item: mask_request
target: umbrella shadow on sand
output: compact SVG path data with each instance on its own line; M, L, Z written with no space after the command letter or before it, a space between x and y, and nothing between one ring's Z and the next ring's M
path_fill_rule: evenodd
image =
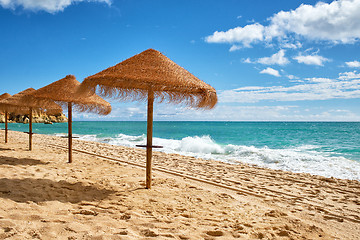
M34 179L30 178L24 179L16 179L0 178L0 198L5 198L10 199L16 202L25 203L30 201L37 203L49 201L54 201L76 203L83 201L96 201L104 199L116 192L109 190L100 188L93 186L88 186L81 182L71 183L63 180L58 182L47 179Z
M37 165L44 165L49 164L44 162L43 162L39 160L28 158L17 158L0 156L0 165L13 165L11 166L22 165L28 166Z

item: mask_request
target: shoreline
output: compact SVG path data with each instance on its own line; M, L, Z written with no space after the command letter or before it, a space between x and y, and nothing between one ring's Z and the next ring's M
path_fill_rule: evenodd
M345 179L354 179L360 181L360 152L357 148L358 124L347 124L331 123L333 125L309 123L312 130L308 130L310 126L296 123L290 124L286 123L282 124L275 123L271 125L254 123L245 125L231 125L216 123L212 125L201 123L192 125L187 123L164 123L158 122L157 131L154 138L155 144L163 146L162 152L179 154L207 159L212 159L234 163L242 162L272 169L276 169L301 173L309 173L315 175ZM103 121L98 123L84 122L77 122L74 126L74 132L79 133L78 137L86 141L94 141L116 145L133 147L137 144L143 144L146 140L146 136L143 131L146 130L146 122L135 123L131 122L117 122L109 123ZM34 124L35 132L60 136L67 134L67 123L51 126L40 124ZM15 124L10 129L18 131L27 131L27 125ZM319 134L311 135L314 130L319 131ZM350 132L354 134L355 138L351 138ZM239 131L233 131L234 128L239 128ZM279 133L274 136L273 131ZM341 134L345 130L348 134ZM333 144L335 138L338 142Z
M347 180L267 169L245 164L232 165L214 160L205 160L174 154L154 152L154 168L166 169L162 172L154 170L154 187L150 190L144 189L145 172L142 168L132 166L131 163L143 165L145 161L145 150L106 144L74 139L74 149L88 152L109 158L123 160L122 164L105 158L74 151L74 164L67 164L67 150L60 148L50 147L49 144L61 145L67 147L67 140L59 137L38 134L33 137L33 152L27 151L27 135L19 132L9 131L9 144L0 143L1 159L0 200L2 206L0 210L0 238L12 234L9 239L30 239L31 231L46 239L61 233L74 239L92 236L101 239L137 239L141 238L172 239L233 239L242 238L327 239L360 239L360 182L356 180ZM28 227L21 226L26 222L32 222ZM0 131L0 138L2 141L4 131ZM59 211L51 210L55 205ZM86 192L87 187L93 195ZM206 181L217 183L212 185Z

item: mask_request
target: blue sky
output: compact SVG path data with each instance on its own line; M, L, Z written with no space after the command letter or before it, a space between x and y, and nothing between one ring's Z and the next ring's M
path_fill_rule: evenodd
M158 50L199 78L213 86L218 92L219 102L216 108L210 111L193 110L183 106L168 104L155 104L154 120L287 121L360 121L360 0L316 1L255 0L249 1L232 0L214 1L116 0L50 0L46 1L30 0L0 0L0 67L1 93L6 92L14 94L30 87L37 89L70 74L75 75L80 82L86 77L118 63L149 48ZM146 120L146 108L144 103L130 102L120 103L112 99L107 99L113 106L113 112L106 117L83 113L74 115L75 120Z

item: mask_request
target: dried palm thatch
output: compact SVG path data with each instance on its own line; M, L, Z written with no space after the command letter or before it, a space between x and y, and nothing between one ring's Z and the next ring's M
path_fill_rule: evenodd
M197 78L186 70L175 63L158 51L153 49L149 49L118 64L86 78L81 85L79 89L79 94L84 94L94 92L97 88L100 95L104 96L117 98L123 100L148 100L147 133L147 145L137 145L140 147L146 147L146 188L151 188L151 170L152 148L157 147L152 145L153 113L153 105L154 99L175 103L182 103L192 107L210 109L216 105L217 101L217 96L214 88Z
M11 95L7 93L3 93L5 94L0 95L0 101L7 98L11 97Z
M0 100L0 111L5 112L11 112L19 114L28 113L28 107L20 105L18 105L20 100L24 93L33 91L36 89L33 89L29 88L12 96L7 98L2 98L4 99Z
M94 112L98 114L105 115L109 114L111 111L111 105L106 101L94 93L81 96L75 94L80 84L73 75L67 75L66 77L52 83L46 86L41 88L36 91L29 94L29 97L33 97L35 102L42 101L45 99L52 100L60 104L63 108L68 109L68 162L71 163L72 161L72 110L73 104L76 111L85 112Z
M0 101L0 111L4 111L11 112L18 114L28 114L31 107L34 112L45 112L49 114L55 114L62 113L62 109L59 105L52 101L48 100L37 101L33 98L29 98L28 95L36 91L34 88L29 88L25 90L13 95L13 96L7 98Z
M49 114L56 114L62 112L62 108L54 102L50 100L46 100L35 102L33 97L27 96L36 90L32 88L29 88L12 96L8 98L4 99L0 101L0 110L7 112L11 112L19 114L29 114L29 132L27 132L29 135L29 150L32 151L32 116L34 111L39 113L41 112L45 112Z
M111 111L111 105L106 101L97 95L93 94L84 96L80 96L75 94L80 84L80 82L76 80L75 76L71 75L67 75L65 78L61 79L39 89L33 92L29 95L35 98L34 101L36 102L43 101L43 99L49 99L54 101L65 108L68 106L68 103L73 103L75 110L82 112L92 112L103 115L108 115Z
M90 89L93 93L98 85L99 95L106 97L112 97L123 100L147 100L148 96L148 90L152 89L155 99L158 99L160 102L165 101L185 104L197 108L206 108L210 109L214 107L217 102L217 97L215 89L199 79L183 68L178 65L158 51L153 49L149 49L118 64L86 78L83 82L80 88L80 92L83 93Z
M5 117L4 115L5 121L5 143L9 142L8 141L8 112L6 111L4 111L5 115L4 113ZM11 97L11 95L7 93L3 93L5 94L0 95L0 101L5 99Z

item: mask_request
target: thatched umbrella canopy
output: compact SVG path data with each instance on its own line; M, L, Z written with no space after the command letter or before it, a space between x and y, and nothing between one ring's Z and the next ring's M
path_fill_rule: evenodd
M3 93L5 94L0 95L0 101L9 97L10 97L12 96L8 93Z
M74 94L78 89L80 82L76 80L75 76L71 75L67 75L66 77L54 82L31 93L30 96L35 98L34 102L40 101L46 99L52 100L59 104L63 106L63 108L68 108L68 129L69 151L69 163L73 162L72 161L72 110L73 104L77 111L84 112L94 112L98 114L105 115L109 114L111 111L111 105L106 101L97 95L93 94L80 97Z
M5 109L4 113L5 117L4 115L5 121L5 143L9 142L8 141L8 113ZM0 101L5 99L11 97L11 95L7 93L3 93L5 94L0 95Z
M29 88L12 96L7 98L0 101L0 109L1 111L17 113L18 114L29 114L29 132L27 132L29 135L29 150L32 151L32 116L34 111L39 112L45 112L51 114L62 113L62 108L54 102L49 100L46 100L35 102L33 98L30 98L27 96L36 90L32 88Z
M199 108L210 109L214 107L217 102L216 90L187 71L156 50L149 49L128 59L118 64L86 78L81 85L79 93L85 94L89 90L93 92L97 89L101 96L110 97L116 97L123 100L148 100L147 137L147 156L146 179L146 188L151 188L151 160L153 147L152 142L153 103L155 98L161 102L166 101L174 103L181 103L192 107Z

